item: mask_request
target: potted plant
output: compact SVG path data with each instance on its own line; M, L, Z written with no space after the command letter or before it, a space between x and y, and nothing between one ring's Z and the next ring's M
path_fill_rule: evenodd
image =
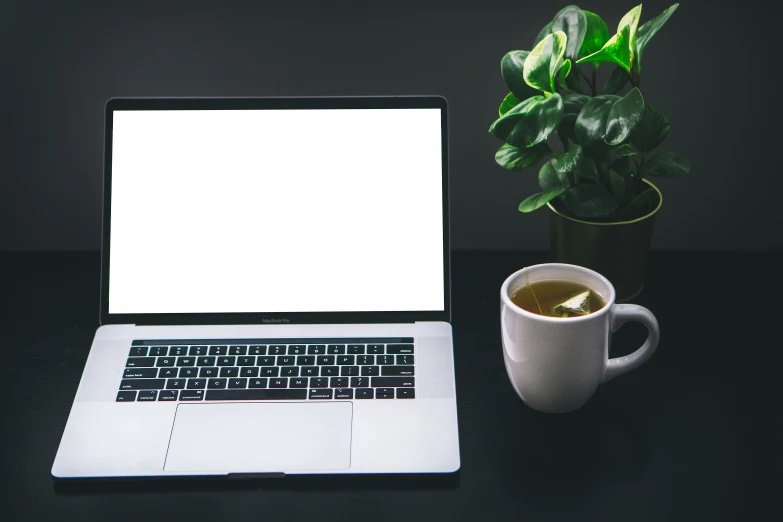
M525 199L519 206L520 212L530 212L546 205L550 211L550 236L555 260L589 267L605 275L616 287L619 300L629 300L641 291L655 216L662 203L661 192L648 178L655 177L675 178L685 174L691 169L686 159L671 152L657 151L671 129L668 120L658 108L645 101L640 90L643 55L649 43L679 6L675 4L640 26L641 5L634 7L619 22L616 34L610 37L607 24L596 14L573 5L563 8L537 35L531 51L514 50L501 59L501 75L510 91L499 107L499 117L490 127L489 132L505 142L495 154L496 163L509 170L525 170L540 164L538 179L541 191ZM605 63L614 67L604 86L599 88L597 74L599 66Z

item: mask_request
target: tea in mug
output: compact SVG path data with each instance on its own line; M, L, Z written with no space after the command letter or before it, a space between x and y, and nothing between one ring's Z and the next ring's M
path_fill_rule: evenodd
M560 280L548 280L529 283L519 288L511 296L511 302L527 311L544 316L562 318L575 317L589 314L599 310L605 306L605 301L601 296L584 285L575 282Z

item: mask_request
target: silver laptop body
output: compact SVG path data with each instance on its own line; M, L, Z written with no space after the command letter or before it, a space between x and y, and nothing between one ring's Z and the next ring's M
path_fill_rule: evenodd
M446 99L438 97L370 97L366 98L305 98L111 99L106 106L104 197L100 321L52 469L55 478L354 473L436 473L456 471L460 466L450 310Z

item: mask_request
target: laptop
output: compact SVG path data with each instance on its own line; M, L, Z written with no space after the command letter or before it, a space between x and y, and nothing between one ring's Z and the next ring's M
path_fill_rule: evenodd
M51 472L57 478L185 476L265 477L297 474L390 473L448 473L460 466L450 306L447 146L447 103L443 97L364 97L360 98L279 98L111 99L106 104L100 321Z

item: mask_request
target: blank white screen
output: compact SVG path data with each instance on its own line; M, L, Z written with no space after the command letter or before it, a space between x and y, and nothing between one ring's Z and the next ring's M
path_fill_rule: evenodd
M443 311L444 306L441 109L327 109L323 110L251 110L113 111L109 313L197 313L370 311Z

